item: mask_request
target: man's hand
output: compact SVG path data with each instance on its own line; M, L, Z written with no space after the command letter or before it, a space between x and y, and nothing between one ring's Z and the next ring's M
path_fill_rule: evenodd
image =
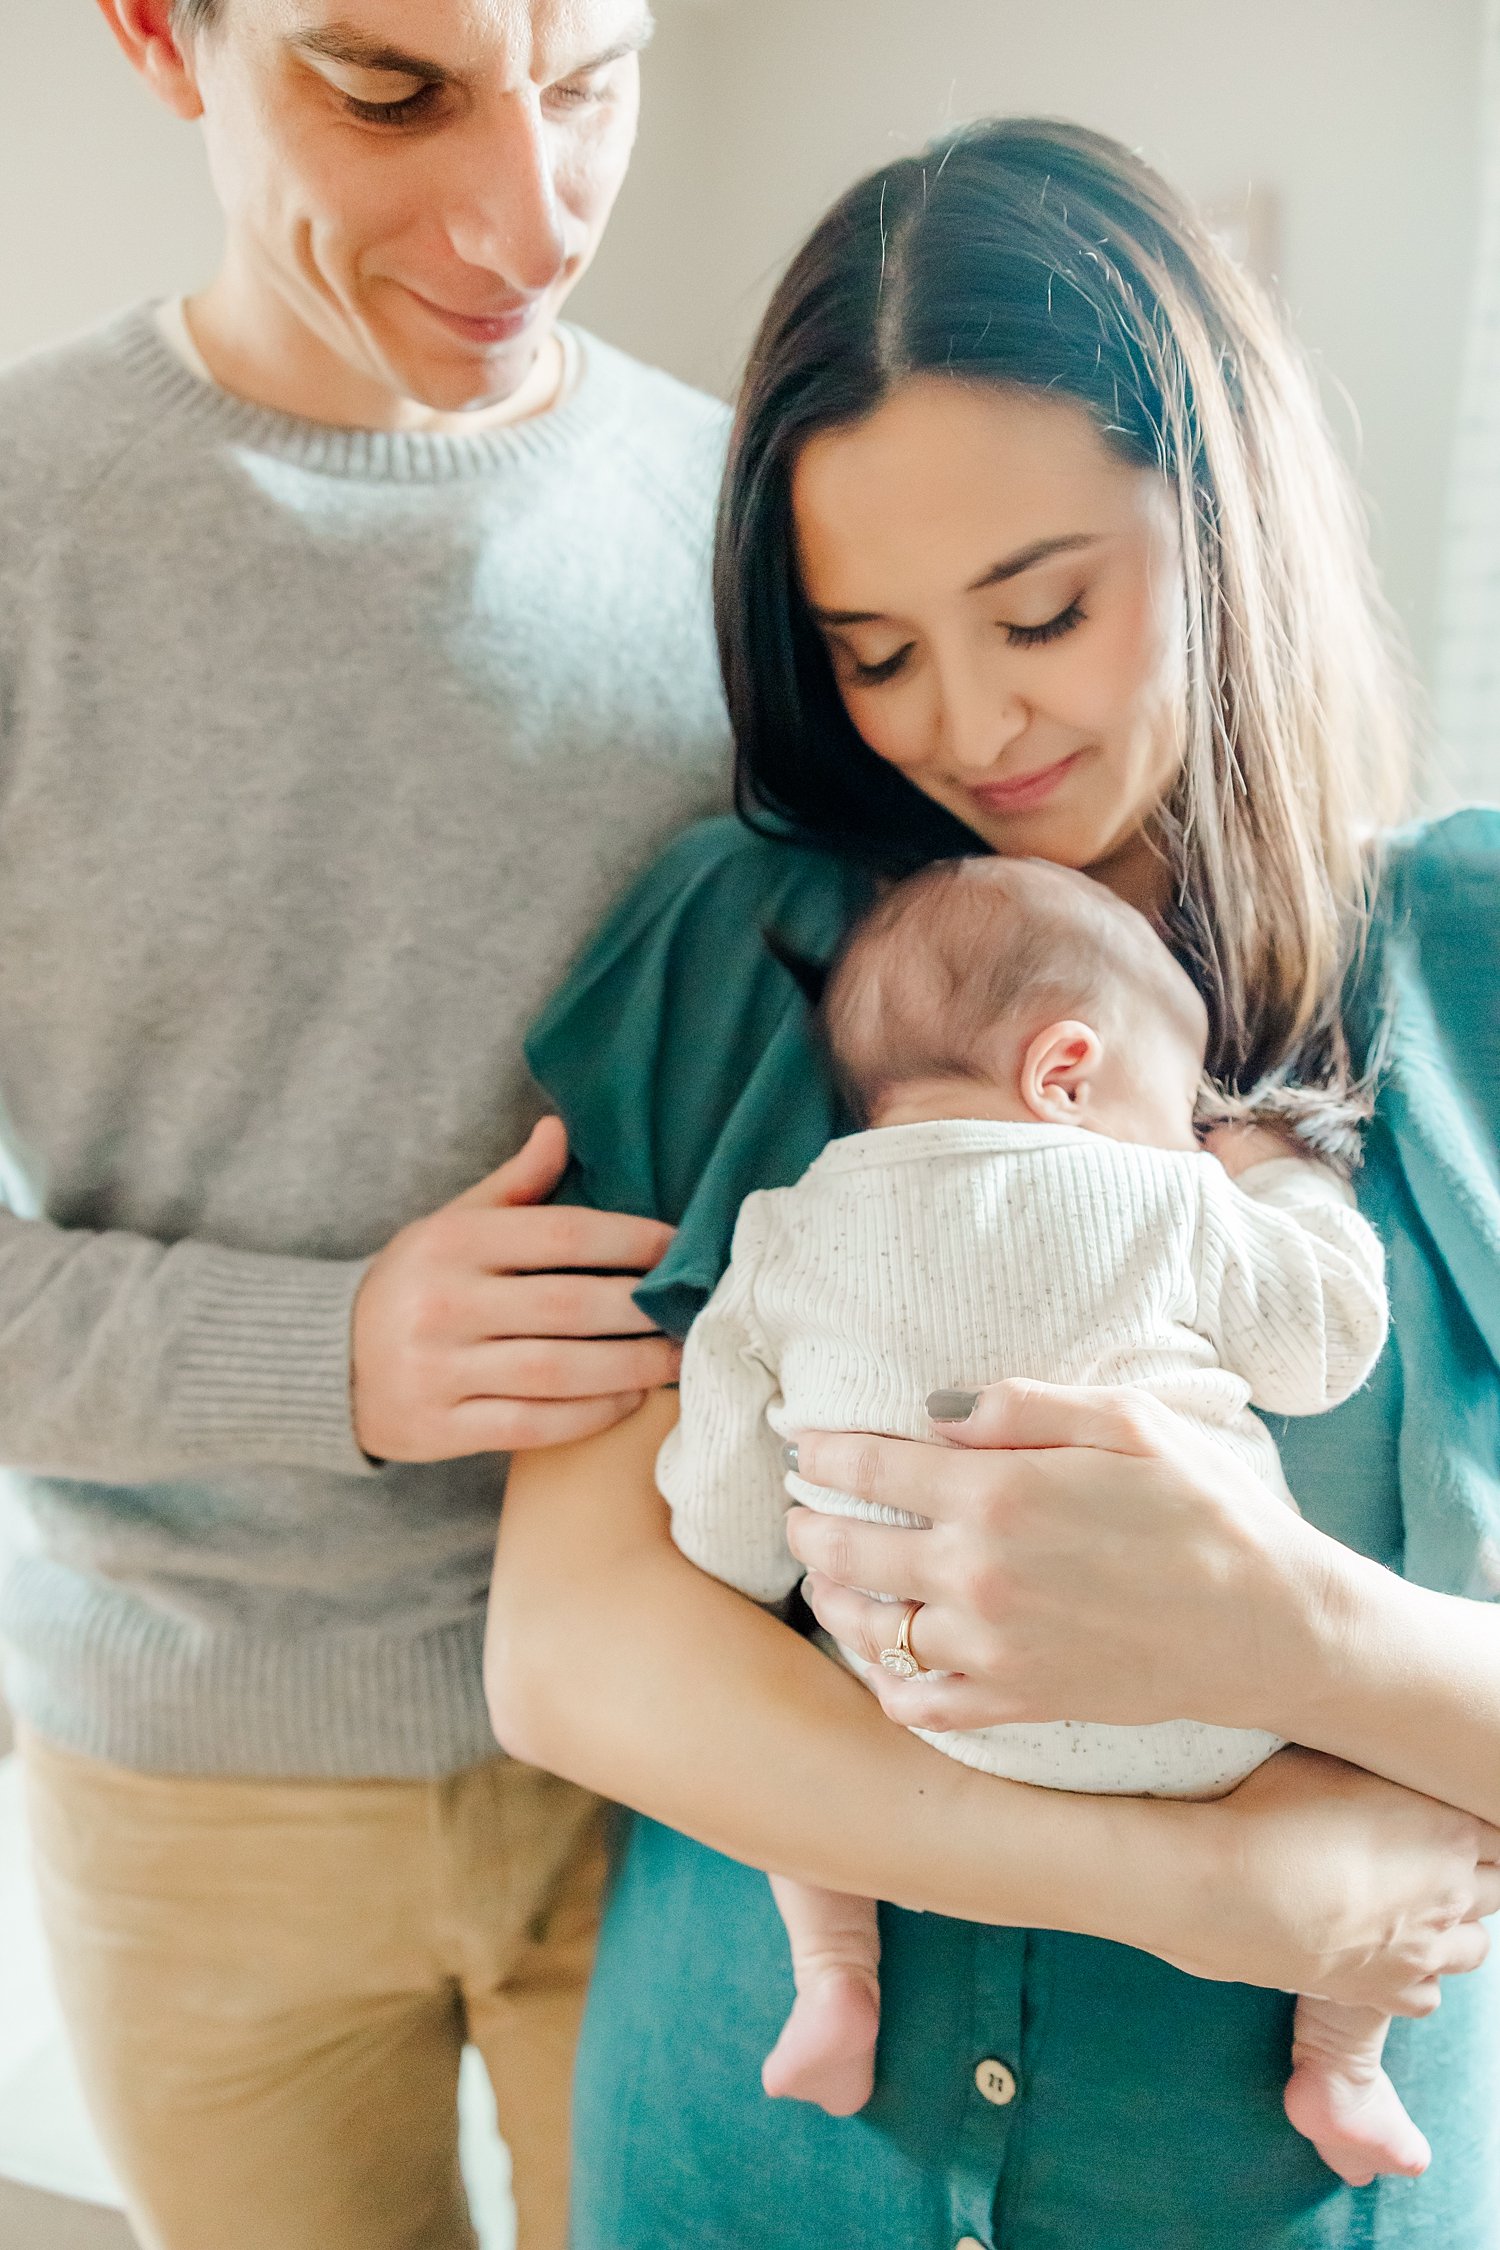
M373 1260L355 1300L352 1343L352 1395L356 1441L375 1460L425 1462L552 1445L591 1436L634 1412L647 1392L675 1380L681 1352L631 1303L631 1289L665 1255L673 1230L656 1221L569 1207L544 1207L568 1161L566 1132L559 1118L547 1117L508 1164L440 1210L402 1230Z

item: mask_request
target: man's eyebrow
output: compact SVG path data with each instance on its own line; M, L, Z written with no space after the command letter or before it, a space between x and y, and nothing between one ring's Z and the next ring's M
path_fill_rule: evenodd
M432 85L446 84L453 74L441 63L400 50L347 23L337 22L293 37L292 44L305 54L355 68L415 78ZM645 48L655 34L655 20L649 8L642 9L632 29L622 35L610 48L569 68L568 77L592 73Z
M359 69L411 77L433 84L445 84L451 75L445 67L431 59L409 54L350 25L338 22L293 36L289 43L305 54Z
M565 75L570 77L584 75L603 68L629 55L641 52L653 39L656 29L655 19L649 7L644 7L641 11L633 27L622 35L609 48L574 66Z
M1035 541L999 561L982 573L964 590L971 594L1010 581L1057 555L1078 550L1096 544L1100 534L1076 533ZM814 607L811 614L820 625L831 627L850 626L882 622L882 612L830 610Z

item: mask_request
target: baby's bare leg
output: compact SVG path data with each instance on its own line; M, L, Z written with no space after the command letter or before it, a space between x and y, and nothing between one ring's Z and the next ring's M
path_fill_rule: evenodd
M879 2022L879 1934L875 1901L830 1891L774 1875L770 1884L790 1942L796 1992L795 2005L761 2073L766 2094L810 2101L836 2117L852 2115L866 2104L873 2089L875 2047Z
M1406 2111L1381 2061L1390 2019L1371 2010L1342 2006L1305 1996L1298 1999L1294 2018L1293 2073L1285 2091L1288 2119L1314 2146L1325 2163L1349 2184L1363 2187L1379 2174L1418 2175L1428 2167L1431 2153L1427 2142Z

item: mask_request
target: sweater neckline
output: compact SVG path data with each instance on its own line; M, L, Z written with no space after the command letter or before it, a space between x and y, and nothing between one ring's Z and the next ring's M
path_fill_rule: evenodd
M247 401L194 373L173 351L159 330L157 305L148 302L123 315L120 340L124 364L159 412L170 412L227 442L325 475L372 482L433 483L488 476L511 467L564 455L608 420L613 389L607 378L609 348L582 330L570 329L582 363L569 397L549 411L518 423L464 434L362 430L311 421Z

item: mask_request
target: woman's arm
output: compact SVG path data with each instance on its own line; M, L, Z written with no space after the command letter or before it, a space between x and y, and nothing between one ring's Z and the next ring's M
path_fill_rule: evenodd
M801 1442L802 1477L934 1520L926 1533L795 1511L787 1528L792 1547L813 1573L807 1596L822 1623L843 1643L867 1654L884 1623L860 1587L925 1603L912 1640L924 1663L953 1676L906 1683L882 1675L876 1688L890 1716L931 1729L1071 1717L1137 1725L1184 1715L1231 1726L1263 1727L1500 1824L1500 1615L1486 1605L1419 1589L1342 1546L1273 1500L1254 1477L1139 1394L1003 1382L982 1393L968 1418L941 1424L946 1446L820 1433Z
M1419 1588L1314 1532L1322 1548L1320 1583L1285 1637L1306 1649L1306 1668L1288 1696L1290 1724L1278 1730L1408 1786L1420 1788L1500 1826L1500 1615L1492 1605Z
M1206 1977L1253 1982L1421 2014L1437 2002L1434 1977L1482 1959L1484 1934L1461 1924L1500 1905L1500 1879L1479 1863L1500 1841L1465 1816L1322 1759L1286 1754L1219 1806L1076 1797L980 1775L892 1726L859 1683L788 1628L697 1570L673 1548L651 1468L675 1409L660 1393L630 1421L594 1440L517 1459L510 1475L496 1566L485 1674L498 1736L511 1751L631 1805L753 1865L963 1919L1093 1933L1148 1950Z

